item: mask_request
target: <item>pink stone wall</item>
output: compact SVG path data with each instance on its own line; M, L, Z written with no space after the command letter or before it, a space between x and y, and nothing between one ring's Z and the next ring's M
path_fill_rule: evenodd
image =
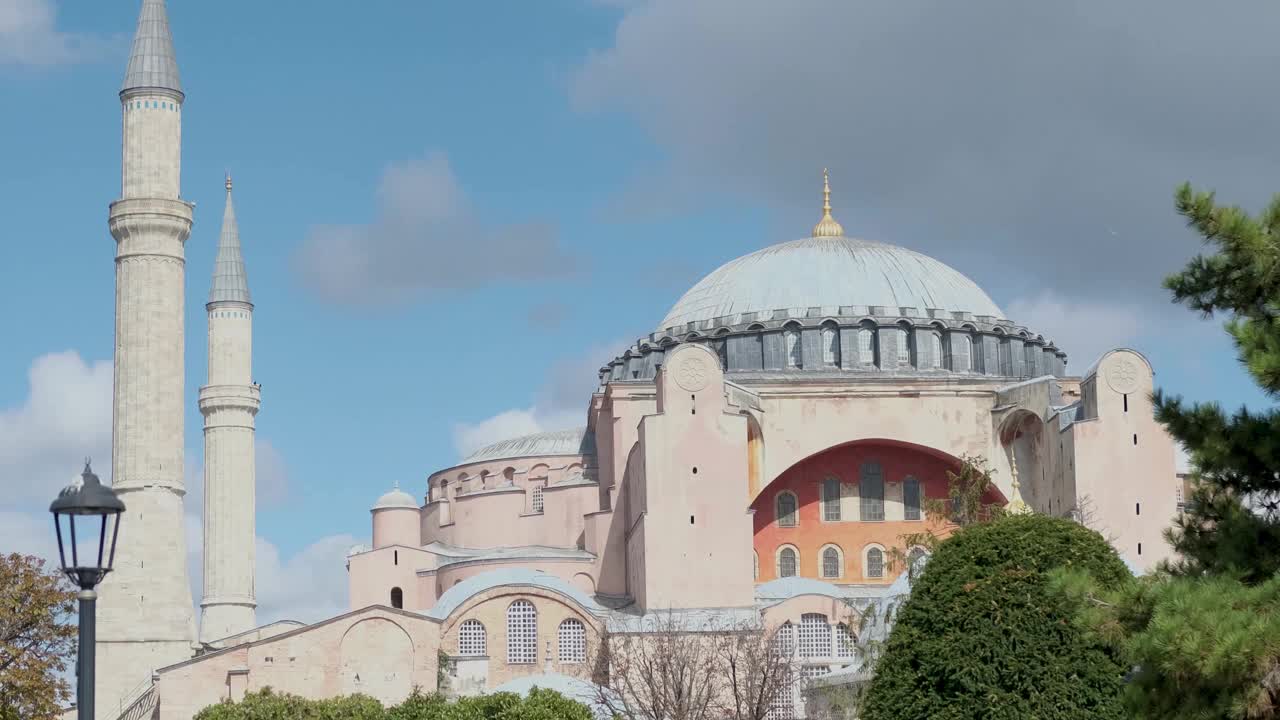
M369 694L390 705L406 697L414 685L427 690L435 690L439 626L435 621L390 609L375 607L353 612L307 628L209 655L160 670L158 684L160 699L159 720L189 720L203 708L232 697L232 693L253 692L266 687L311 698L326 698L358 691Z
M434 568L435 556L418 548L390 546L348 557L349 595L349 608L355 610L373 605L391 605L391 589L397 587L401 589L405 610L427 610L436 598L423 596L416 570Z

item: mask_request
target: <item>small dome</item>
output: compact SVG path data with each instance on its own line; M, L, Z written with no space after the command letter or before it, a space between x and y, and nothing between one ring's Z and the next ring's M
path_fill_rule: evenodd
M679 299L660 324L659 332L691 322L700 323L726 317L725 325L739 324L746 313L763 314L766 319L775 311L792 311L792 317L802 317L811 308L824 308L823 313L838 316L840 306L910 307L922 314L929 308L1004 319L1002 311L977 284L951 267L927 255L890 244L840 236L836 237L813 237L775 245L732 260L703 278Z
M381 496L375 504L372 509L377 510L397 508L413 509L415 510L420 509L415 497L397 488Z

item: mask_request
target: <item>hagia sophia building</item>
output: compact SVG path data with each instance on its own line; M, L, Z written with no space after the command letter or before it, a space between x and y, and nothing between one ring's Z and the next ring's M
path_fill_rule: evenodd
M116 568L100 588L97 718L187 720L205 706L265 687L315 698L360 692L393 704L417 688L465 693L544 686L579 690L591 678L590 646L605 633L652 633L659 617L677 617L693 629L747 622L785 628L806 677L853 671L862 614L910 592L896 548L915 560L926 550L902 547L904 537L934 527L924 504L948 495L948 475L970 456L984 459L994 474L988 501L1019 511L1074 518L1102 532L1131 567L1141 572L1170 555L1162 533L1178 511L1173 441L1152 417L1153 368L1136 350L1112 349L1080 373L1069 372L1066 351L1011 318L974 282L936 259L887 243L850 237L833 216L828 187L819 222L803 236L730 260L686 291L650 332L602 368L579 428L499 441L413 485L418 493L392 489L372 504L371 542L348 553L349 612L320 622L256 624L254 589L254 421L263 400L251 373L253 307L228 180L227 201L208 303L209 377L197 400L205 420L204 587L198 631L186 575L182 514L184 245L192 231L192 208L180 194L182 90L164 0L144 0L121 97L124 132L122 197L110 207L110 226L117 243L115 398L112 483L130 510L120 530ZM777 718L795 717L800 708L779 706Z

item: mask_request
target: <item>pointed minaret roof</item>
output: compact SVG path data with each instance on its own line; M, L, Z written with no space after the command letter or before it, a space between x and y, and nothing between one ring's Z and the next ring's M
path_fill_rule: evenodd
M251 304L251 300L244 263L242 258L238 227L232 197L232 181L229 173L226 179L227 196L221 233L215 263L209 303L236 302Z
M843 227L833 218L831 213L832 207L830 201L830 188L828 171L825 167L823 171L824 185L824 195L823 216L819 223L814 227L812 235L814 238L825 237L841 237L845 234Z
M164 0L143 0L135 36L121 93L146 88L167 90L182 94L178 68Z

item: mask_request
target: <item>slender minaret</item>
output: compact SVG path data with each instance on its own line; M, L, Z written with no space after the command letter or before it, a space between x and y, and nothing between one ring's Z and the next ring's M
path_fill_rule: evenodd
M255 531L255 420L261 398L252 376L252 305L249 292L232 197L231 176L226 177L227 198L208 304L208 384L200 390L199 407L204 417L204 476L205 480L203 597L200 641L209 642L255 628L254 553Z
M97 718L118 717L120 706L153 669L191 657L195 638L184 524L184 246L192 226L192 205L180 198L182 92L164 0L144 0L122 90L123 142L122 198L109 206L109 229L117 243L116 274L112 484L128 508L120 523L115 568L101 585L97 619Z

